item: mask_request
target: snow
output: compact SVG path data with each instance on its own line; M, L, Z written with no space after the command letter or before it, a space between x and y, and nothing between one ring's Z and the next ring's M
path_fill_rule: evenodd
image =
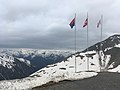
M104 65L105 63L105 66L106 68L110 60L111 56L112 55L106 55Z
M116 62L112 62L112 64L107 68L113 68L115 63Z
M110 72L116 72L120 73L120 66L119 64L116 68L108 70Z
M22 58L17 58L18 60L27 64L27 65L31 65L30 61L28 60L26 60Z
M116 45L114 46L120 48L120 44L118 44Z
M14 66L14 62L15 62L13 57L6 54L0 53L0 66L6 67L10 69Z
M107 66L110 60L111 56L112 55L104 55L102 50L101 52L100 50L101 55L102 53L101 58L101 69L105 69Z
M0 53L6 53L4 54L0 54L0 65L2 65L5 67L11 68L7 62L11 62L10 63L11 66L14 62L14 57L13 59L12 55L18 56L22 54L23 55L26 57L30 55L33 57L36 55L43 56L41 57L46 57L53 54L55 55L59 55L70 56L66 60L55 64L49 65L39 70L28 77L22 79L8 80L0 81L0 90L17 90L30 89L34 87L40 86L44 84L48 83L52 81L54 82L58 82L64 80L75 80L87 78L95 76L99 73L96 72L100 72L100 68L104 70L107 66L111 58L111 55L103 55L105 54L101 51L98 52L94 51L90 51L82 53L77 53L76 56L76 74L75 71L75 55L72 55L71 54L75 52L67 50L48 50L30 49L2 49L1 48ZM109 69L108 72L116 72L120 73L120 65L119 65L115 68L113 68L113 65L116 63L114 62L107 68L112 68L114 69ZM120 49L120 44L115 44L114 46L110 47L109 48L109 44L107 48L105 48L104 52L111 49L115 47L119 47ZM29 66L30 62L22 58L16 58L18 59L22 62L26 62ZM111 36L113 37L110 37L111 42L115 43L114 42L115 39L120 38L120 37L116 37L118 38ZM107 43L107 41L103 41L102 44L103 47L105 42L106 45ZM101 62L99 61L100 55L98 54L101 54ZM102 67L100 67L100 62L102 65ZM88 69L88 63L89 65L89 70ZM89 57L89 58L87 57L88 55ZM87 71L91 71L89 72ZM97 45L96 46L97 48Z
M59 55L60 57L60 55L65 57L66 55L66 57L73 53L73 51L69 50L64 51L66 50L47 50L33 49L25 49L19 48L21 49L0 49L0 66L1 66L5 67L9 69L13 69L14 65L15 67L14 61L15 63L15 58L19 60L19 61L24 63L28 65L28 66L31 65L30 60L23 59L25 58L23 57L27 57L31 56L32 58L36 56L41 56L45 58L50 57L48 56L54 55L54 59L55 58ZM19 58L17 57L21 56L22 54L23 58Z
M118 35L117 38L120 38Z
M114 47L109 47L104 50L105 52L113 48Z
M88 63L88 61L87 60L89 60L89 69L90 71L96 71L99 72L100 71L99 60L98 58L99 58L99 56L98 53L96 51L89 51L85 53L81 53L78 55L83 56L83 58L79 57L76 58L76 63L77 63L77 71L87 71L88 70L87 63ZM88 58L88 59L86 55L89 54L89 55L92 55L91 57ZM92 54L93 54L93 55Z
M29 77L22 79L13 80L5 81L0 81L0 90L25 90L30 89L37 86L40 86L47 83L51 81L56 82L58 82L62 80L73 80L82 79L95 76L98 74L94 72L86 72L76 73L72 73L68 72L70 73L60 72L62 73L57 73L52 76L48 76L47 74L43 76L39 77L40 76L33 77Z
M34 49L24 49L26 48L22 49L23 48L19 49L0 49L0 53L1 52L5 53L9 55L13 55L18 56L22 54L23 55L26 57L30 55L33 55L34 58L34 55L42 56L43 57L47 57L51 55L52 54L56 55L60 55L60 54L65 56L72 55L70 54L75 53L71 50L48 50Z
M90 62L89 64L90 66L90 68L89 68L91 72L86 72L84 71L88 71L86 65L87 67L87 61L86 53L80 53L76 55L81 55L84 56L82 60L79 56L76 57L76 59L77 65L76 63L77 70L76 70L77 72L75 73L75 57L76 56L72 55L69 57L68 57L66 61L64 61L51 65L46 66L48 67L43 68L29 76L29 77L21 79L12 80L6 81L7 80L1 81L0 82L0 89L3 90L15 90L30 89L34 87L40 86L44 84L49 83L50 81L54 82L58 82L64 80L75 80L87 78L92 77L97 75L98 73L94 71L98 71L100 70L99 65L99 63L97 59L98 55L95 51L91 51L87 53L88 54L93 54L94 52L93 58L95 59L89 58ZM93 67L90 63L94 63Z
M89 52L81 53L77 53L76 56L76 74L75 71L75 55L73 55L69 56L66 60L55 64L49 65L48 66L41 69L34 73L28 77L21 79L12 80L8 80L0 81L0 90L16 90L30 89L34 87L40 86L44 84L48 83L52 81L53 82L58 82L64 80L75 80L87 78L95 76L99 73L96 72L100 72L100 67L99 56L99 52L100 53L102 57L101 63L102 61L102 69L104 69L106 68L111 57L111 55L104 55L102 51L98 52L94 51L87 51ZM107 70L110 72L120 72L120 65L114 69ZM24 62L26 61L23 59L19 59ZM87 66L88 63L89 65L89 70ZM29 53L25 51L26 55ZM36 52L40 54L41 50L40 52ZM51 53L50 50L49 53ZM60 53L59 50L58 53ZM89 58L87 57L88 55L89 57ZM89 60L89 64L88 61L88 59ZM31 51L30 52L31 54ZM43 51L42 52L43 54Z
M13 69L14 65L15 67L14 61L15 63L15 58L12 56L4 53L0 53L0 66L7 67L9 69ZM23 62L28 65L31 65L30 61L26 60L22 58L16 58L21 62Z

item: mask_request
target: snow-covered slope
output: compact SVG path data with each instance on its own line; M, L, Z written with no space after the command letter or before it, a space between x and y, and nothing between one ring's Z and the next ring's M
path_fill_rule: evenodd
M15 62L13 57L6 54L0 53L0 66L7 67L9 69L10 69L15 65L13 63Z
M48 83L52 81L53 82L58 82L62 80L73 80L82 79L95 76L98 74L94 72L78 72L78 69L76 74L75 72L75 56L73 55L71 56L66 60L55 64L49 65L47 67L43 68L29 76L29 77L22 79L13 80L5 81L1 81L0 84L0 89L9 90L13 90L18 89L16 90L26 89L30 89L34 87L43 85L44 84ZM97 66L93 67L92 68L92 69L97 70ZM79 68L79 64L77 64L77 68ZM90 51L89 53L91 53Z
M1 52L4 53L8 55L12 55L14 57L19 58L23 59L22 58L30 61L32 65L36 66L35 67L35 71L36 71L50 64L57 63L55 62L60 62L65 59L65 58L73 53L73 51L67 50L68 51L64 50L47 50L33 49L1 49L0 53Z
M27 76L32 73L34 68L28 60L23 59L19 58L15 58L12 56L4 53L0 53L0 80L8 79L21 78Z
M120 66L119 64L116 68L110 69L107 71L112 72L116 72L120 73Z
M101 42L99 42L94 45L89 47L88 50L91 51L96 51L97 54L98 52L98 58L95 60L99 61L100 65L100 68L103 70L107 70L115 68L119 65L120 65L120 35L114 35L112 36L111 36L105 40ZM86 53L87 49L81 52ZM102 51L101 49L102 47Z
M15 58L12 56L8 55L4 53L0 53L0 66L6 67L6 68L10 69L14 67L15 65L14 66L15 60L16 59L27 64L29 67L31 65L30 61L26 60L22 58Z
M21 89L29 89L38 86L40 86L49 82L54 81L52 82L57 82L63 80L72 80L81 79L89 77L95 76L98 74L95 72L100 72L101 70L105 71L114 72L120 72L120 35L114 35L103 41L102 40L102 44L100 42L88 48L88 52L87 53L87 49L81 52L77 52L76 54L73 54L68 57L62 61L55 64L48 65L48 66L41 69L29 76L29 77L21 79L6 81L1 81L0 84L0 89L8 90ZM100 49L100 45L102 45L102 49L101 51ZM76 68L76 72L78 73L75 73L75 68ZM75 55L76 57L76 63L75 60ZM87 72L89 71L94 71L92 72ZM76 67L75 66L76 64Z
M102 45L102 49L104 52L111 49L111 48L118 47L120 48L120 35L115 35L108 37L108 38L101 42L96 43L96 44L89 47L89 50L92 51L92 50L99 51ZM84 53L87 49L83 51Z
M52 64L57 62L61 62L66 57L72 53L73 53L72 51L56 50L47 50L31 49L0 49L0 80L9 79L20 78L28 76L32 73L33 73L42 68L48 65L48 64Z

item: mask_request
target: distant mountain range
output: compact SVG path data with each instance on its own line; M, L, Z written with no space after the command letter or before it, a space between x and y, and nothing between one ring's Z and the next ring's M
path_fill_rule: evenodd
M63 75L63 71L65 75L70 72L75 72L75 68L76 68L76 72L87 71L92 71L97 72L95 71L99 72L104 71L116 72L120 72L120 35L114 35L112 36L111 36L105 40L101 42L99 42L94 45L89 47L83 51L72 54L69 56L63 61L59 63L53 64L55 65L50 65L44 68L43 68L36 72L31 75L31 76L35 77L34 76L38 77L36 76L41 76L41 77L45 75L54 75L54 74L56 75L62 73ZM76 65L75 62L75 55L76 57ZM62 78L62 75L61 76Z
M3 49L3 53L7 52L7 56L8 54L12 54L15 57L17 57L17 61L21 61L25 63L29 66L33 68L35 68L32 64L32 60L31 60L27 57L33 58L36 56L45 57L43 58L51 57L53 58L54 55L54 59L49 58L51 59L48 60L52 60L52 61L51 65L47 65L48 63L46 65L48 66L43 65L39 70L25 78L21 79L12 80L8 81L7 80L3 81L0 81L0 88L3 89L7 89L11 90L16 89L30 89L34 87L40 86L47 83L52 82L58 82L64 80L75 80L89 77L96 76L97 74L97 72L105 71L110 72L116 72L120 73L120 35L114 35L101 42L96 43L95 45L91 46L83 51L72 54L71 52L65 52L61 54L60 53L59 51L52 54L51 52L47 53L47 51L31 50L24 50L26 49L18 50L14 50L4 51ZM14 61L12 57L9 62L13 67L15 65L13 65L15 61ZM55 58L57 57L56 56L61 56L67 57L65 58L60 60ZM2 64L2 66L6 67L12 70L8 63L6 66L5 64ZM58 63L53 64L52 65L53 62L57 62ZM76 57L76 63L75 60L75 55ZM33 61L36 60L38 59L33 59ZM40 63L44 62L43 63L45 62L44 60ZM47 60L46 58L45 60ZM6 59L5 61L7 61ZM76 71L75 69L76 67ZM35 63L34 64L35 66ZM42 68L43 67L45 68ZM88 72L89 71L91 72Z
M4 53L0 53L0 80L9 79L14 79L18 78L22 77L20 78L27 76L33 72L35 67L31 65L30 61L26 60L22 58L16 58L12 56L8 55Z
M6 79L10 79L21 78L28 76L33 73L42 68L46 67L48 65L64 61L74 60L74 55L75 55L73 51L55 50L46 50L28 49L0 49L0 80ZM78 52L76 53L76 57L77 71L87 71L88 69L92 71L101 71L99 70L105 71L111 69L113 69L120 65L120 35L114 35L101 42L99 42L92 46L88 47L88 53L86 48L84 51ZM74 68L74 65L71 65L70 68ZM87 57L89 57L89 65L88 62ZM74 64L74 63L75 62L71 63ZM65 69L64 66L63 68Z
M28 49L1 49L0 52L0 80L8 79L12 79L21 78L28 76L38 70L48 65L48 64L52 64L55 63L60 62L65 59L65 57L70 55L73 52L71 51L55 50L44 50Z

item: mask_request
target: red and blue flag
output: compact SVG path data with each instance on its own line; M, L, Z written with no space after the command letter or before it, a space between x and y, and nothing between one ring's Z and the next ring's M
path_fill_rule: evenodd
M75 18L73 19L72 20L69 25L71 26L69 27L73 28L75 25Z
M84 23L83 28L87 26L88 24L88 18L87 18Z

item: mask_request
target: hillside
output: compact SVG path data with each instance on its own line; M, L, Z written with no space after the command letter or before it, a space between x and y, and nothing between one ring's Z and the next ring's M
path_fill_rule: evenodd
M22 78L28 76L33 73L42 68L45 67L50 64L57 63L55 62L60 62L66 58L64 57L66 57L72 53L72 51L56 50L48 50L26 49L0 49L0 80L4 80L15 79Z
M58 82L64 80L75 80L87 78L92 77L97 75L97 72L107 71L108 72L120 72L120 53L120 45L119 38L120 40L120 35L113 35L106 39L107 40L102 41L102 50L98 49L100 48L100 42L88 48L88 51L85 50L81 52L77 52L76 54L73 54L69 56L63 61L59 62L55 64L48 65L45 67L30 75L29 77L21 79L8 81L1 81L0 84L1 89L9 89L7 90L14 89L30 89L34 87L40 86L50 82ZM76 57L76 66L75 63L75 55ZM76 68L76 73L75 70L75 66ZM4 82L5 86L3 84Z

